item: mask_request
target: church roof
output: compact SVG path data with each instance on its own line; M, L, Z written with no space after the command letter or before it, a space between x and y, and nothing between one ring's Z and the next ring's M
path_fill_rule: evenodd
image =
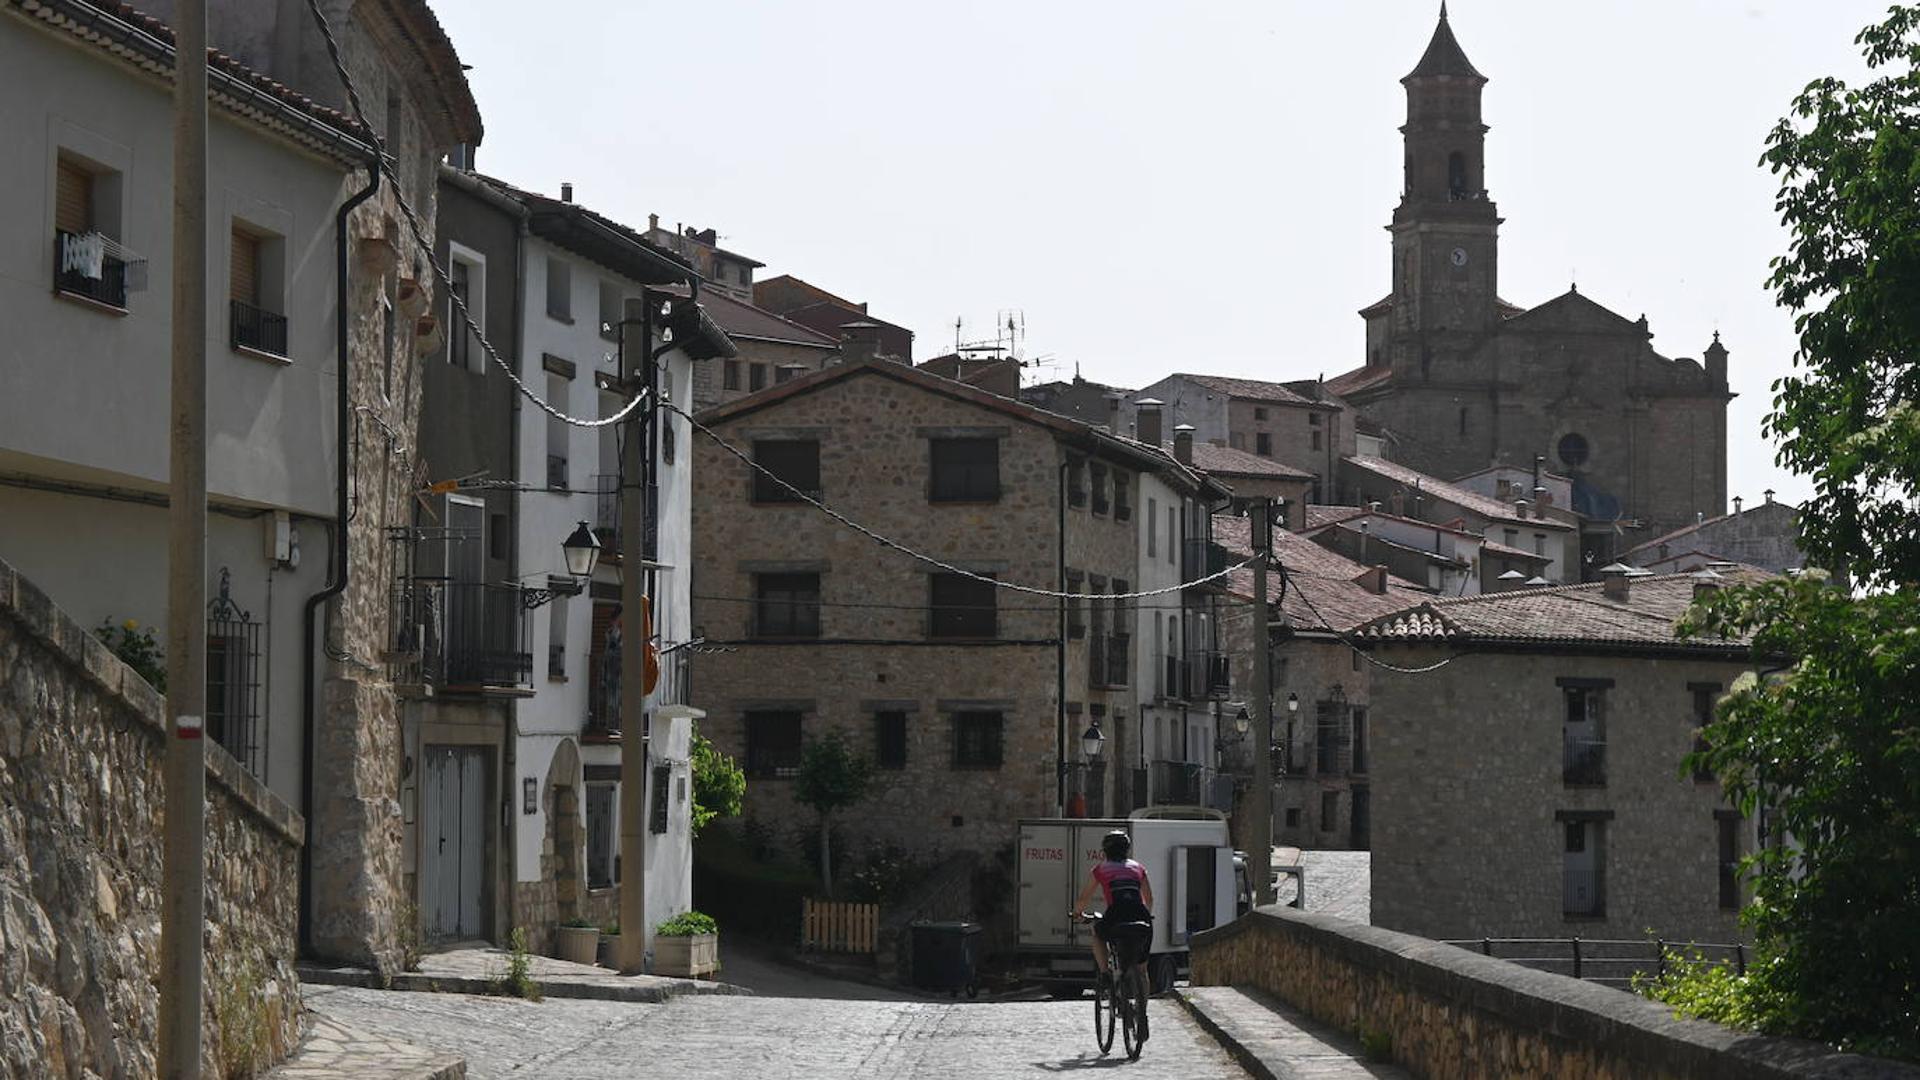
M1451 31L1443 2L1438 24L1427 48L1416 67L1404 80L1434 76L1455 76L1476 79L1483 83L1488 80L1472 66Z

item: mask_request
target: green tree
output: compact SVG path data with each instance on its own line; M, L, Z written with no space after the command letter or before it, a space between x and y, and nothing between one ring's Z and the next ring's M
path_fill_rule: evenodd
M818 813L821 882L825 895L832 896L830 846L830 827L833 813L858 803L865 797L871 784L872 766L870 761L856 752L840 732L831 732L812 741L805 747L795 779L795 798Z
M692 733L690 755L694 794L691 816L691 831L696 837L706 824L716 817L733 816L741 811L747 784L745 774L733 758L717 749L696 730Z
M1746 979L1665 987L1655 992L1671 1002L1694 997L1695 1011L1771 1031L1804 1035L1863 1050L1920 1058L1920 583L1920 190L1920 8L1907 4L1856 37L1874 77L1858 88L1828 77L1809 84L1771 135L1762 160L1781 180L1777 206L1792 236L1789 253L1773 262L1769 282L1782 306L1793 311L1799 340L1794 373L1777 381L1765 432L1778 442L1778 462L1812 480L1815 494L1802 508L1803 546L1815 563L1845 571L1862 592L1834 588L1820 572L1714 593L1687 616L1684 633L1751 638L1765 671L1737 679L1705 732L1707 750L1694 757L1717 773L1734 805L1766 822L1766 843L1742 865L1754 895L1741 917L1754 932L1760 957Z

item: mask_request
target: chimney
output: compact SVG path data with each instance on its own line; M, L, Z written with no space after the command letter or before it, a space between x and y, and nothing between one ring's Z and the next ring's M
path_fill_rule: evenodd
M1733 561L1721 560L1711 560L1704 565L1706 570L1722 576L1738 569L1739 564Z
M1514 505L1516 516L1524 521L1528 516L1529 501L1523 498L1514 499Z
M571 204L573 201L573 185L569 182L562 182L561 187L560 198L563 203Z
M457 144L448 154L448 163L454 168L466 171L472 171L476 170L475 159L475 148L470 144Z
M1376 500L1372 500L1366 504L1372 513L1377 513L1380 511L1381 505L1380 501Z
M1496 591L1505 591L1522 587L1527 581L1526 575L1517 570L1509 570L1496 577Z
M1120 415L1123 398L1121 394L1109 392L1105 395L1108 407L1108 414L1107 427L1110 433L1117 435L1121 433Z
M1386 589L1387 567L1383 565L1375 565L1364 570L1353 580L1363 588L1375 595L1384 595Z
M1772 489L1767 489L1762 493L1766 504L1771 505L1774 501L1775 491Z
M1734 515L1738 516L1742 512L1743 502L1743 498L1739 496L1734 496L1732 500Z
M656 213L650 213L648 217L649 223L649 232L657 231L659 227L659 215Z
M1180 464L1191 466L1193 461L1193 438L1194 426L1187 424L1179 424L1174 429L1174 457Z
M1703 569L1690 575L1692 583L1692 595L1695 600L1699 600L1711 595L1720 588L1723 580L1720 575L1709 569Z
M1163 434L1162 425L1162 401L1152 398L1145 398L1136 402L1137 413L1136 428L1136 436L1139 441L1153 447L1159 447L1162 443Z
M1632 569L1624 564L1616 562L1601 569L1600 573L1602 578L1604 597L1623 602L1629 598Z

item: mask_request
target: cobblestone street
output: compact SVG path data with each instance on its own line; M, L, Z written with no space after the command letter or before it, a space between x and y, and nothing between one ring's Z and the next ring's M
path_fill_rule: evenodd
M1364 923L1371 923L1371 853L1367 851L1326 850L1322 851L1308 850L1300 854L1300 861L1306 872L1307 902L1305 910ZM1276 895L1280 903L1289 903L1295 895L1295 881L1288 875L1281 878Z
M473 1080L540 1078L591 1080L647 1074L707 1077L931 1078L964 1075L984 1079L1116 1068L1138 1079L1244 1077L1245 1073L1171 1000L1151 1004L1152 1037L1139 1063L1129 1063L1118 1051L1102 1060L1093 1041L1091 1001L976 1003L741 997L680 998L661 1005L553 999L537 1003L498 998L316 986L306 988L307 1005L322 1016L371 1034L465 1056Z

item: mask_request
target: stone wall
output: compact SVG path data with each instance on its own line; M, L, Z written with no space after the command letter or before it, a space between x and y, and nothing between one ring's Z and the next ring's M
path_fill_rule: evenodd
M0 561L0 871L0 1071L10 1076L152 1076L157 1046L164 702L159 695L13 568ZM300 1037L300 993L294 965L303 820L209 740L206 812L207 927L203 1057L209 1077L246 1063L265 1064L282 1059Z
M1667 1007L1632 994L1486 957L1440 943L1331 917L1264 907L1221 928L1196 935L1192 955L1192 984L1258 988L1332 1026L1390 1040L1391 1059L1428 1080L1470 1080L1481 1077L1605 1080L1746 1080L1847 1076L1915 1080L1920 1069L1831 1051L1813 1043L1743 1034L1710 1023L1675 1019Z

